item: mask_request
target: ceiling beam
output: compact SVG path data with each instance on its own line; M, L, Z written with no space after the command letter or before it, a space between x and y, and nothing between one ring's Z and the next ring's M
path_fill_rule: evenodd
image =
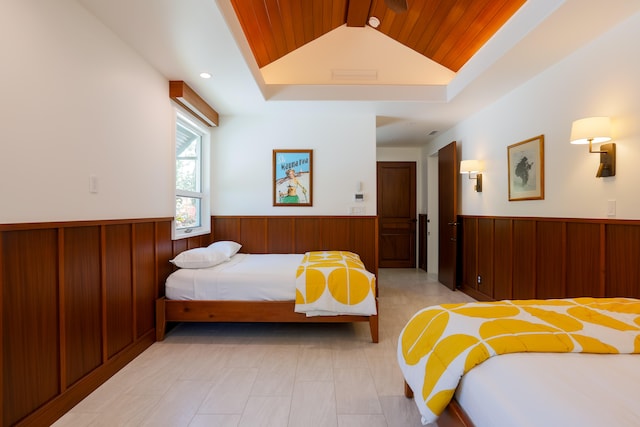
M219 125L219 115L211 106L183 81L169 81L169 95L172 100L184 108L206 125L210 127L217 126Z
M372 0L348 0L347 21L347 27L363 27L366 25L369 15L369 11L371 6Z

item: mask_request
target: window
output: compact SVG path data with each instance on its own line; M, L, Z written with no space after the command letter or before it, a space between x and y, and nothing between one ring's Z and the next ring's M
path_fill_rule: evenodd
M176 109L175 140L175 213L172 234L173 239L210 233L209 168L210 163L209 156L210 134L208 129L198 124L187 115Z

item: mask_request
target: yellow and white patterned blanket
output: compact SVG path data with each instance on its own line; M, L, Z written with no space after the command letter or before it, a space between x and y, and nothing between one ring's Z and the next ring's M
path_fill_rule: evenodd
M349 315L376 315L375 275L367 270L357 254L345 251L318 251L305 253L296 275L296 298L295 311L310 316L350 314Z
M575 298L571 299L506 301L440 305L424 309L415 314L401 332L398 343L398 360L406 381L413 391L415 400L422 417L423 425L434 422L451 400L461 376L475 366L493 356L507 353L532 352L640 353L640 300L627 298Z

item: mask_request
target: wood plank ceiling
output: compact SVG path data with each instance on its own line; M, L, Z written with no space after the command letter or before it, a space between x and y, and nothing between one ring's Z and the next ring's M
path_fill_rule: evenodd
M407 0L408 7L406 11L397 13L388 7L384 0L231 0L232 4L257 63L260 69L298 48L344 24L353 27L364 27L371 16L377 17L381 23L377 30L406 46L455 72L467 62L523 4L526 0Z

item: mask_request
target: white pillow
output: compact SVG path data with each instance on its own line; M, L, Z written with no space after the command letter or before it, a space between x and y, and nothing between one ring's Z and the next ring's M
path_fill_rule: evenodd
M172 260L169 261L181 268L189 268L191 269L212 267L228 260L228 258L221 252L204 247L187 250L182 252Z
M222 253L229 259L239 251L242 246L241 244L231 241L217 241L208 246L208 248Z

